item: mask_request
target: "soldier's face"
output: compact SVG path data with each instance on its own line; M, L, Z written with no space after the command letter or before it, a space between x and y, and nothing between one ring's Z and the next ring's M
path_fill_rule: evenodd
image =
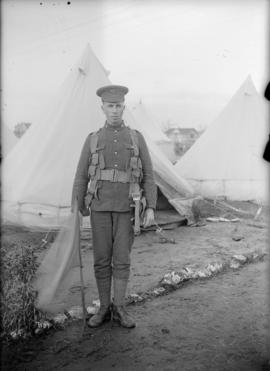
M121 123L124 110L125 107L124 102L117 102L113 103L107 102L103 102L102 109L106 117L108 123L112 125L116 125L120 123Z

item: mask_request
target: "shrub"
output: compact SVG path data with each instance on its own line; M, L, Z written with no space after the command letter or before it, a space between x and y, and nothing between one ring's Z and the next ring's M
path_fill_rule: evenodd
M33 333L36 321L37 312L34 305L36 297L36 293L31 286L31 281L34 276L38 266L37 259L31 246L20 246L6 242L2 245L1 252L1 266L2 264L1 275L2 280L1 285L1 297L2 313L1 336L8 337L13 334L18 335Z

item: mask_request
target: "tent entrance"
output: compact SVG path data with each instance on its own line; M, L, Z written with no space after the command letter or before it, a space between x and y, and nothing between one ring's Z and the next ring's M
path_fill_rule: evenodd
M162 193L159 187L157 187L157 205L155 215L155 220L158 225L163 229L169 229L178 228L176 227L187 225L188 222L185 216L180 215L178 211L176 210L168 200L166 196ZM157 227L154 225L146 229L149 230L153 230Z

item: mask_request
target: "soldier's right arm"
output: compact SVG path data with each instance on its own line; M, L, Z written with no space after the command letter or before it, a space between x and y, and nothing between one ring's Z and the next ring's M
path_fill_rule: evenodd
M90 133L84 142L77 167L73 184L72 194L71 207L71 211L73 211L74 207L75 200L78 199L78 208L82 213L85 208L84 202L84 198L86 194L88 182L88 173L89 161L91 156L90 143Z

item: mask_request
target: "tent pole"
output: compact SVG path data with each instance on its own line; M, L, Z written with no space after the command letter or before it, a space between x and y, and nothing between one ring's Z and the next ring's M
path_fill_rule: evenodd
M78 225L79 231L79 236L78 251L79 255L80 271L81 290L81 295L83 314L83 320L82 335L83 335L86 323L86 314L85 299L84 286L83 271L82 258L81 254L80 237L80 220L79 223L79 227ZM78 217L79 219L79 214Z

